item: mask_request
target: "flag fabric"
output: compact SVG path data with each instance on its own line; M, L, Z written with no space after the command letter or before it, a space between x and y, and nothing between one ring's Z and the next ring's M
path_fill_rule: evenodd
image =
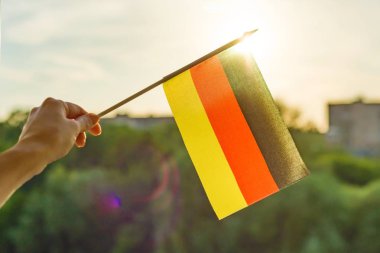
M232 47L206 60L176 76L164 83L164 90L175 119L189 154L210 202L218 218L221 219L233 213L274 193L306 176L308 172L286 127L257 66L252 56L241 52Z

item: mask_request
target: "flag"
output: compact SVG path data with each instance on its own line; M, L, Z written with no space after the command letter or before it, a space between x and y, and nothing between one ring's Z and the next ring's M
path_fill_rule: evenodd
M211 57L176 76L164 83L163 87L170 106L186 147L210 202L218 218L221 219L270 195L306 176L308 172L284 123L261 74L252 56L241 52L233 47Z

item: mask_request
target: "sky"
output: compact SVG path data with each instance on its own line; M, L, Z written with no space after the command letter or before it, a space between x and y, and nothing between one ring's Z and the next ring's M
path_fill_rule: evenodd
M49 96L77 103L90 111L97 113L192 61L250 30L259 29L252 39L253 53L273 96L292 106L300 108L305 119L316 123L321 130L326 130L326 103L330 101L348 101L361 95L371 101L380 100L380 14L380 0L321 0L317 1L285 0L139 0L78 0L74 1L50 0L2 0L1 6L0 119L16 108L27 109L40 104L44 98ZM158 114L171 114L161 86L120 108L117 112L139 115Z

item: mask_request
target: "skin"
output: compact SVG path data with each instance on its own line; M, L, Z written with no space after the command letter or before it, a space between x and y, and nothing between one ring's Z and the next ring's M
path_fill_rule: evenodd
M74 145L80 148L85 146L86 140L86 131L95 136L102 134L98 116L87 112L82 108L75 104L51 98L47 98L40 106L32 109L20 135L19 140L13 147L0 154L0 207L3 206L7 199L20 187L34 176L40 174L48 164L53 162L67 155Z

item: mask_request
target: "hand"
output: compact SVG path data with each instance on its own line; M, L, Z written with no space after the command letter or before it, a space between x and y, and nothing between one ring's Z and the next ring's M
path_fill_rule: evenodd
M75 104L51 98L47 98L40 107L33 108L21 133L18 144L29 147L29 148L41 151L41 155L45 158L44 161L47 164L52 162L66 155L70 151L75 143L77 147L81 147L85 146L86 140L86 135L85 131L89 131L92 135L96 136L101 134L101 128L99 124L99 118L97 115L88 113L82 108Z
M20 136L18 143L11 148L0 154L0 208L12 194L16 190L27 181L34 176L42 172L46 165L66 155L75 144L79 147L84 147L86 140L85 130L94 135L101 135L101 128L99 124L99 118L97 115L88 113L78 105L51 98L47 98L41 106L33 109L30 114Z

